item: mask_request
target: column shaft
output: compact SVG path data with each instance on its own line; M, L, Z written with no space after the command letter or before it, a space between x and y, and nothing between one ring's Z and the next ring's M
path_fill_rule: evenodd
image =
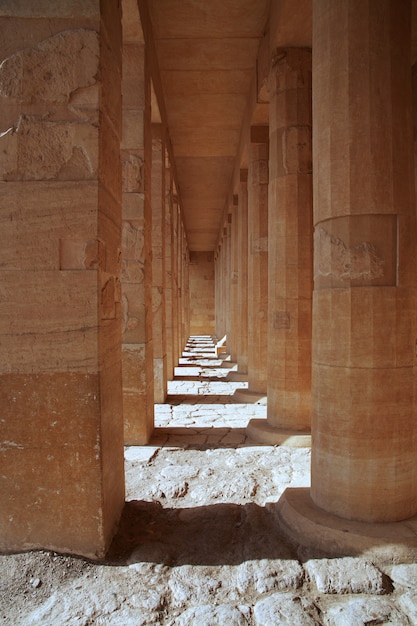
M346 518L371 522L394 521L409 517L417 511L417 440L414 399L416 348L416 229L414 196L410 52L411 2L390 0L365 3L360 0L314 0L313 133L315 250L314 257L315 288L313 303L313 415L312 496L315 503L327 511Z
M237 236L238 240L237 246L238 250L238 287L237 291L238 303L238 330L237 353L238 372L241 374L247 374L248 370L248 204L247 181L247 170L241 170L238 198L238 232Z
M150 147L145 145L144 137L150 135L150 116L148 111L150 100L150 80L145 68L145 48L143 43L130 43L123 46L123 119L122 156L123 192L122 267L121 277L123 312L122 341L123 389L124 436L126 444L147 444L153 430L154 420L152 330L151 321L151 287L152 283L151 264L151 210L149 192L145 198L145 179L150 177L151 159L145 157L145 148L150 157Z
M167 393L167 369L166 336L165 289L166 276L165 270L165 143L162 135L163 130L161 125L153 124L152 129L152 302L154 374L154 403L164 403Z
M238 316L238 243L237 239L238 233L238 215L237 196L233 198L233 203L231 207L230 240L230 267L229 280L230 302L230 328L228 338L228 350L232 362L237 362L238 348L239 319Z
M253 127L249 152L248 185L248 290L250 296L248 300L248 369L249 391L257 393L267 393L267 365L268 325L268 202L268 127Z

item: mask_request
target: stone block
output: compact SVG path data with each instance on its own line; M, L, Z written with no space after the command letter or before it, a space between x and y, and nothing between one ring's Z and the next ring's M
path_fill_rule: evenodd
M2 245L0 251L0 264L3 270L34 270L82 269L93 262L95 240L97 236L97 182L81 182L76 185L66 182L49 182L8 183L2 186L2 202L0 208L0 220L2 236ZM65 241L74 242L75 249L71 252ZM84 262L83 247L89 253L84 256L91 261ZM75 268L71 259L77 259L75 263L81 267ZM66 267L70 263L72 268Z
M14 272L2 271L2 291L0 303L0 335L2 339L2 357L1 369L3 373L11 372L22 373L60 371L74 371L96 372L98 367L97 358L97 275L95 271L74 270L57 272L39 271Z
M21 102L29 103L33 101L56 102L67 102L74 91L92 85L96 82L99 58L99 36L94 30L78 29L61 32L38 43L36 47L23 49L5 59L0 68L0 94L5 97L14 99Z
M1 406L7 411L8 437L1 436L2 476L1 482L2 506L0 517L2 550L27 549L41 547L95 557L103 555L110 537L104 535L102 512L102 494L100 435L100 400L97 374L73 373L39 374L13 374L0 376ZM120 501L116 517L121 513ZM51 519L54 527L51 533Z
M144 68L144 60L145 48L143 44L136 44L130 43L123 45L123 79L122 83L123 101L123 107L124 113L127 109L132 110L143 111L145 107L145 94L142 81L138 80L138 68Z
M8 142L7 152L9 159L6 163L3 158L3 164L6 168L2 179L8 181L33 180L87 180L96 178L98 167L98 128L88 124L78 124L74 122L53 122L44 120L36 116L22 115L19 120L13 133ZM15 147L11 145L12 140L16 143Z
M123 376L123 402L124 424L124 434L125 442L129 444L143 445L148 442L153 428L153 423L150 418L152 414L149 408L153 403L153 387L147 384L146 355L146 345L128 345L124 344L122 348Z
M380 595L388 593L392 590L392 586L386 576L371 563L362 559L348 558L309 560L305 566L311 578L315 583L319 592L327 594L367 594Z

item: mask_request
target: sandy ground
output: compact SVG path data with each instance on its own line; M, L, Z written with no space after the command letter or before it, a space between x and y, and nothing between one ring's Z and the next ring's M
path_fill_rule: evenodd
M275 514L277 501L287 487L309 486L310 450L256 445L247 438L245 428L250 418L266 418L266 404L239 404L234 401L233 392L248 385L225 380L228 372L237 369L226 359L216 359L211 342L207 338L190 342L176 373L176 379L169 383L167 404L155 406L156 430L149 446L126 448L126 505L118 533L105 560L99 563L46 551L0 556L0 623L14 625L143 625L152 624L189 626L277 625L300 626L308 625L349 626L379 624L411 625L417 623L417 564L397 565L381 569L360 558L303 560L278 532Z

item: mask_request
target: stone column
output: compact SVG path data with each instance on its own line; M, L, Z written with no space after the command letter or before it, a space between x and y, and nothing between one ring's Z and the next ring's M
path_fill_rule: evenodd
M413 434L415 427L416 302L416 232L414 196L410 54L410 3L387 0L381 3L363 3L359 0L346 0L336 4L328 0L315 0L314 5L315 26L314 103L314 162L318 165L314 172L315 284L313 311L313 416L312 498L319 507L342 517L366 521L393 521L409 517L417 512L417 439Z
M219 242L215 255L215 335L217 339L220 337L221 329L221 246Z
M388 0L365 3L360 0L313 0L313 58L314 268L312 372L312 490L287 489L278 506L280 524L292 539L303 546L304 555L312 548L331 555L365 555L373 561L413 562L417 559L417 446L415 404L416 326L416 240L410 52L411 1Z
M122 265L121 277L123 310L122 345L124 435L126 444L144 445L148 442L154 426L152 320L151 225L152 216L149 192L149 183L151 167L151 146L148 140L146 160L144 137L150 135L150 80L145 67L145 47L143 42L134 43L131 39L123 46L123 127L122 150L123 196ZM148 182L145 198L145 178Z
M229 300L229 320L228 351L232 362L237 362L238 351L237 350L239 328L238 307L238 243L237 239L238 233L238 215L237 196L234 196L230 216L230 239L229 237L230 254L229 287L229 292L230 296Z
M178 300L179 296L178 275L178 199L175 190L175 186L173 182L174 187L173 192L172 219L171 244L171 257L172 279L172 354L174 369L178 364L180 355L178 345L179 347L178 328Z
M190 254L188 248L187 238L185 232L185 228L183 229L184 235L184 263L183 282L184 304L184 319L183 342L184 347L187 342L190 335Z
M164 252L165 244L165 144L162 125L158 124L152 124L152 226L152 327L154 370L154 403L164 403L167 393L167 370L166 337L165 290L165 256Z
M0 9L0 79L3 104L0 171L2 198L0 205L0 286L0 404L1 408L0 493L0 551L16 551L41 548L98 558L105 554L117 525L124 503L120 274L121 196L120 142L121 138L121 11L117 3L100 3L89 3L82 20L74 17L71 3L61 2L58 15L55 3L42 3L42 12L31 3L21 3L16 18L12 3L3 3Z
M172 260L172 247L173 211L172 176L170 168L168 167L165 174L166 185L165 208L165 298L166 330L166 349L167 359L166 364L167 380L172 380L174 375L173 340L173 283Z
M251 127L251 141L249 149L248 192L248 292L248 357L248 390L236 390L235 396L238 401L253 401L265 396L267 392L268 303L268 179L269 135L267 126Z
M183 335L184 317L184 298L183 283L184 265L183 261L184 253L184 242L182 221L180 212L179 210L178 227L178 255L177 259L178 269L178 351L180 356L181 356L185 346Z
M248 370L248 204L247 181L247 170L241 170L240 177L240 183L238 197L238 304L238 348L237 352L238 373L243 374L247 374Z
M247 431L253 439L273 445L309 446L311 442L310 430L311 416L311 319L313 275L311 114L311 49L290 48L275 50L270 77L269 178L268 229L268 397L267 420L251 420Z

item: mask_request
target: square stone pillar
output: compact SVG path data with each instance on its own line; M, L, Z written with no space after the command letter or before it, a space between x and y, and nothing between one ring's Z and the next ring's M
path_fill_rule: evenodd
M167 380L172 380L174 376L173 339L173 283L172 260L172 241L173 219L173 198L172 187L173 183L171 170L169 166L168 156L167 159L165 177L166 188L165 203L165 243L164 247L165 265L165 311L166 321L165 325L166 331L166 352L167 356L166 363L166 370Z
M174 367L178 365L180 356L179 343L179 289L178 266L178 229L179 209L177 196L174 189L172 213L171 250L172 284L172 333L173 337L172 346L172 355Z
M230 313L229 330L227 342L230 358L232 362L237 362L238 354L238 343L239 327L240 323L238 315L238 197L234 195L230 215L231 222L230 225L230 256L229 287Z
M240 175L240 182L238 194L238 287L238 343L237 352L238 374L247 374L248 370L248 204L247 181L247 170L241 170Z
M123 194L122 269L121 277L123 310L122 347L123 369L123 401L125 444L143 445L148 442L154 427L153 367L151 291L152 285L151 260L152 252L151 231L152 217L149 187L145 198L145 179L150 177L150 149L145 160L145 136L150 133L150 78L146 67L144 41L136 34L136 42L130 35L129 42L123 45L123 129L122 148ZM135 19L139 22L139 15L124 15L124 35ZM141 33L139 24L137 30Z
M0 8L2 131L9 129L0 139L2 200L1 204L0 339L2 355L0 366L0 467L0 551L11 551L44 548L96 558L104 556L118 522L124 503L120 274L121 220L121 171L120 164L121 116L121 12L118 3L89 2L80 21L74 17L74 2L59 2L59 18L55 3L20 3L19 17L14 19L12 2Z
M164 403L167 393L167 368L166 335L165 290L166 279L165 266L165 144L162 125L152 124L152 131L152 253L152 327L154 362L154 403Z

